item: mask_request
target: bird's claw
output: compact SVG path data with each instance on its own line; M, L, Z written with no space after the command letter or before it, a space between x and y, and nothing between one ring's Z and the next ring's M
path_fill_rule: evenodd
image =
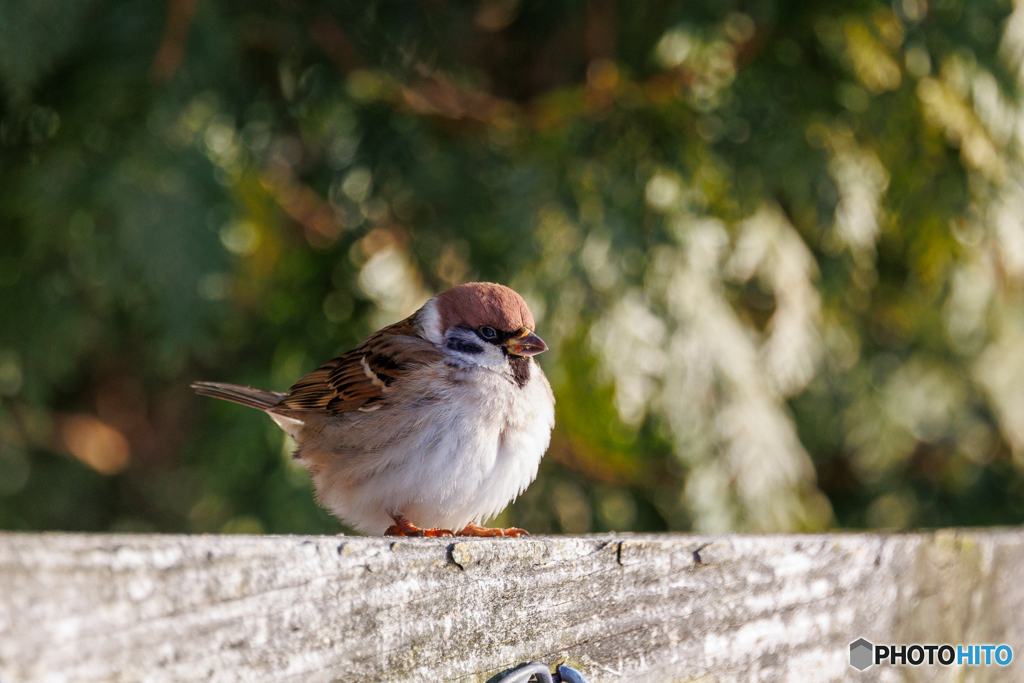
M455 534L459 536L486 537L527 537L531 535L524 529L514 527L502 528L489 528L471 523Z
M442 528L421 528L414 525L403 517L393 517L396 523L387 529L383 535L388 536L417 537L452 537L456 535L451 530Z
M524 529L515 527L501 528L488 528L471 522L458 532L442 528L421 528L416 526L403 516L399 515L393 515L394 524L384 532L384 536L417 537L451 537L455 536L472 537L527 537L531 535Z

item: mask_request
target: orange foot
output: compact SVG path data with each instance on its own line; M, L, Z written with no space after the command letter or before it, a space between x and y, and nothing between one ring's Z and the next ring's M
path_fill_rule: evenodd
M504 528L489 528L478 525L474 523L470 523L455 535L460 536L489 537L515 537L530 536L529 532L523 529L514 527Z
M426 529L415 526L403 516L399 515L395 515L391 518L396 522L384 532L384 536L391 536L426 537L448 537L456 535L451 530L440 528L432 528Z

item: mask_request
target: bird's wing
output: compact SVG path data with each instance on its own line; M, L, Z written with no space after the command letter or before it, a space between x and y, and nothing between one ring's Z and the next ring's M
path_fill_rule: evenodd
M300 379L290 388L288 393L271 411L283 414L299 413L310 411L338 413L355 410L375 410L383 405L392 386L417 367L441 360L442 355L435 345L419 336L410 318L383 329L367 338L355 349L336 358Z

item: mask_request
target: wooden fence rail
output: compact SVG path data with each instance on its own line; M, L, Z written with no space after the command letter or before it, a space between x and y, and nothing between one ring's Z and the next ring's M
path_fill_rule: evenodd
M969 530L897 535L861 534L757 536L617 535L515 539L397 539L350 537L113 535L0 533L0 682L187 681L496 682L507 669L532 658L553 665L565 659L593 682L919 680L1024 680L1024 532L1016 530ZM861 636L874 643L1008 644L1017 659L1007 666L874 666L861 673L849 665L850 643Z

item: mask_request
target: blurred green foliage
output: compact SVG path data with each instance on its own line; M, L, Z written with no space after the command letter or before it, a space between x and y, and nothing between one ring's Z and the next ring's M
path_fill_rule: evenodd
M558 426L538 481L498 521L540 532L687 529L714 531L1012 524L1024 522L1024 194L1022 82L1024 15L1007 2L986 0L651 2L502 0L395 2L262 2L3 0L0 14L0 528L319 533L343 528L315 505L306 473L292 465L281 431L257 411L194 397L186 386L197 378L280 389L452 284L481 278L509 284L526 297L552 350L541 359L556 391Z

